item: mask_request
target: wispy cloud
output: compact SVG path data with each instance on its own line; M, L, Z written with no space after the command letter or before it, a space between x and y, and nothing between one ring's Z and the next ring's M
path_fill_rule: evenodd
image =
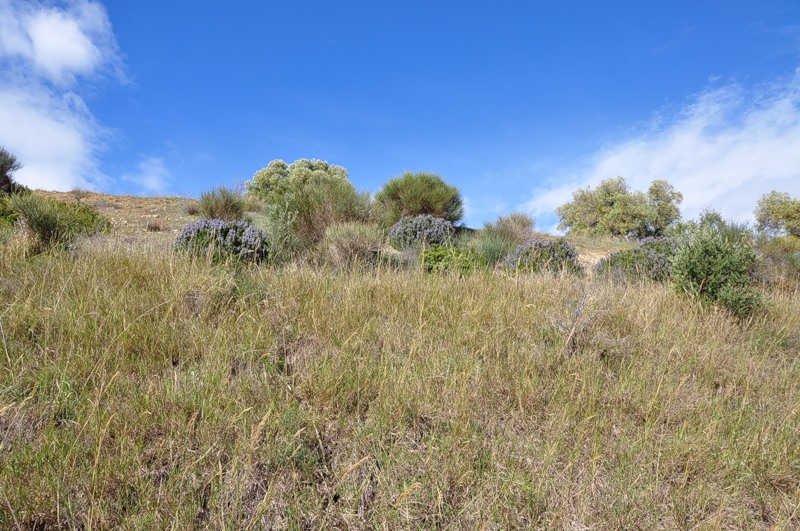
M99 187L106 181L99 168L98 157L109 131L98 124L78 93L82 86L100 77L110 77L119 82L125 82L121 59L113 32L104 7L95 1L79 0L65 3L23 2L16 0L0 0L0 144L16 154L24 166L17 174L19 181L35 188L64 190L77 186Z
M140 160L136 173L127 174L123 175L122 179L127 182L131 183L143 193L157 194L165 191L172 178L172 176L165 164L163 159L158 157L148 157Z
M658 120L628 138L600 150L591 157L583 169L573 172L573 177L557 185L534 190L532 199L523 206L536 216L548 217L560 205L569 200L578 187L595 186L602 180L623 175L634 189L645 190L654 179L666 179L684 194L683 216L690 219L705 207L713 207L728 217L744 220L750 218L759 196L774 189L800 196L800 69L792 77L752 89L735 83L707 90L693 98L691 102L669 119L659 114Z

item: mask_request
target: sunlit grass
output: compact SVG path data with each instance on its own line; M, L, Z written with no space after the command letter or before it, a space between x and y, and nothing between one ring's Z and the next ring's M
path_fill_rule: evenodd
M667 287L653 284L614 285L597 279L480 273L462 278L386 270L339 272L305 267L233 268L174 255L167 245L109 238L84 241L75 253L24 256L25 246L10 237L0 250L0 528L172 528L530 528L557 529L794 528L800 524L800 299L797 293L775 292L767 314L742 324L710 306L695 304Z

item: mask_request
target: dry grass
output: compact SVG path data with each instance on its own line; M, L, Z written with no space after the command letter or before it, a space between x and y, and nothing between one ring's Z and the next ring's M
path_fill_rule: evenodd
M0 528L187 528L712 529L787 529L800 527L800 300L797 293L774 293L768 315L743 325L711 307L696 305L661 285L618 286L591 279L476 274L463 279L386 271L342 273L300 267L239 269L187 260L166 251L159 232L146 239L124 232L120 237L87 239L76 252L26 257L13 237L0 247ZM164 206L164 220L183 214L181 199ZM141 220L129 225L146 236Z

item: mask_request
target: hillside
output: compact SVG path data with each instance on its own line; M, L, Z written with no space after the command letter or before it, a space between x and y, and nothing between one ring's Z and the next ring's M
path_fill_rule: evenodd
M186 199L118 197L94 194L81 198L113 219L114 233L81 240L75 250L30 256L15 238L0 245L0 528L486 529L790 529L800 527L800 301L796 292L768 288L765 313L740 321L719 308L692 300L667 285L645 282L616 283L602 278L480 272L462 277L386 269L342 271L310 266L229 266L175 254L164 246L187 221ZM614 242L576 241L583 255L606 252ZM151 219L160 222L162 231L147 231ZM160 245L129 245L135 241L155 241Z

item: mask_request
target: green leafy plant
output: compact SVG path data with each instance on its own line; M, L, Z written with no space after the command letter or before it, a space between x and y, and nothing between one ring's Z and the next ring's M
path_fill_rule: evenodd
M749 291L752 285L752 276L757 260L757 255L750 242L734 237L707 225L692 232L678 247L672 262L672 280L679 290L712 303L716 303L728 309L734 314L740 317L752 313L758 306L756 296Z
M464 213L463 200L457 188L446 183L440 176L430 173L417 173L407 172L402 175L388 181L375 195L375 201L383 223L388 227L394 225L403 217L410 216L428 215L437 218L441 218L453 223L460 221Z
M791 198L788 193L781 193L773 191L760 198L755 212L755 216L760 230L774 234L788 234L796 237L800 237L800 199Z
M460 275L468 274L474 271L482 265L480 257L471 249L464 249L455 247L433 244L423 249L420 256L420 261L425 272L430 273L452 273Z

